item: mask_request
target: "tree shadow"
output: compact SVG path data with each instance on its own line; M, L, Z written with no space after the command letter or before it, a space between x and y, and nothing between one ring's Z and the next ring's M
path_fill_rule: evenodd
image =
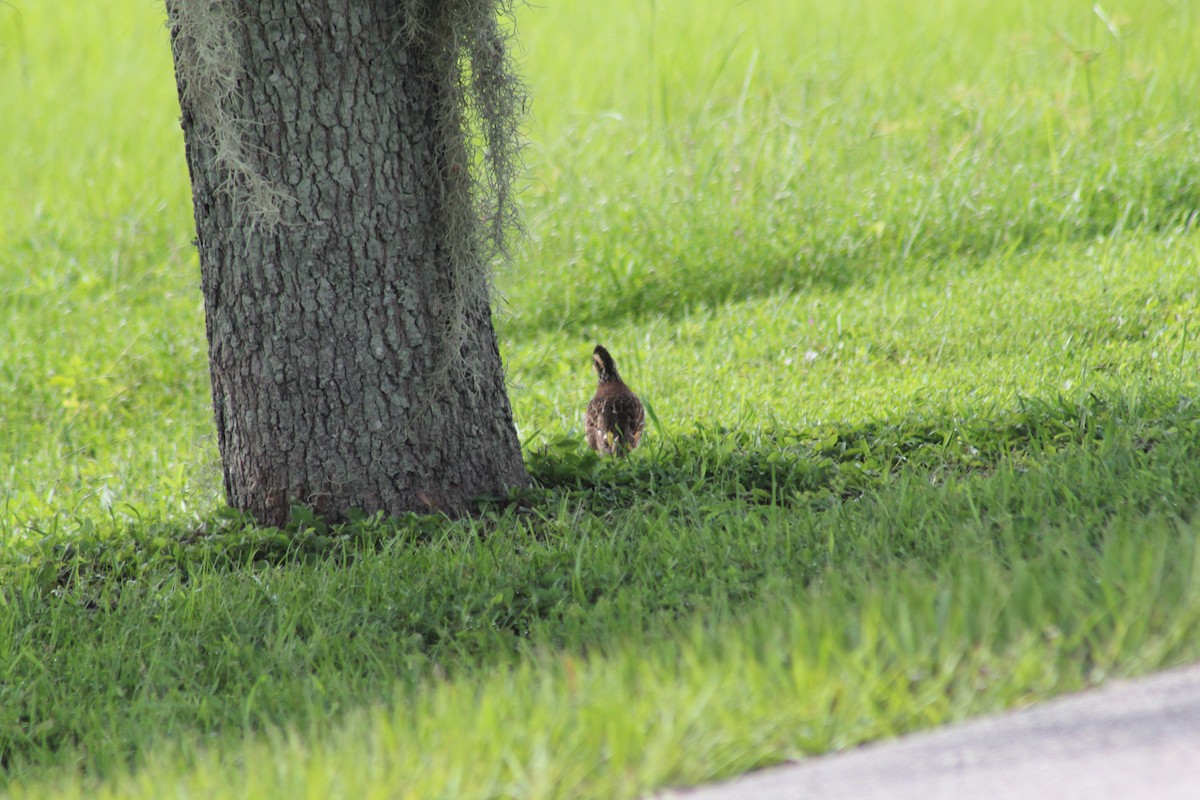
M799 596L822 573L843 563L916 563L935 572L956 541L923 541L902 532L831 551L820 521L826 511L869 503L907 476L926 488L1042 460L1068 448L1096 449L1119 439L1128 453L1144 453L1198 425L1200 406L1163 390L1127 398L1026 399L1004 412L969 418L950 412L792 430L701 427L619 459L599 459L575 440L564 440L527 455L535 487L505 497L481 498L478 517L456 521L437 516L367 517L332 527L300 508L287 529L259 528L238 514L223 512L193 526L153 522L46 543L0 565L14 644L0 662L9 677L0 688L0 764L13 776L75 764L94 774L136 763L160 746L163 730L206 736L335 723L343 711L412 696L430 681L478 673L552 651L583 656L645 639L673 636L701 615L734 615L769 596Z
M1021 198L1020 206L975 208L970 198L937 198L937 204L968 207L943 224L925 226L914 208L902 207L883 212L885 220L855 208L819 212L815 207L794 209L793 219L778 218L747 228L736 219L660 221L640 233L636 247L599 236L587 243L576 262L565 268L546 269L546 280L522 293L523 305L499 320L505 337L529 336L549 331L610 327L631 321L660 318L678 319L698 307L714 307L772 295L782 291L821 288L838 291L879 281L900 272L954 260L976 260L1031 253L1045 247L1086 243L1121 232L1186 232L1195 226L1200 202L1200 169L1195 164L1153 164L1153 174L1114 179L1115 183L1091 187L1082 201L1051 197ZM675 228L695 227L694 236ZM703 244L720 241L718 248Z

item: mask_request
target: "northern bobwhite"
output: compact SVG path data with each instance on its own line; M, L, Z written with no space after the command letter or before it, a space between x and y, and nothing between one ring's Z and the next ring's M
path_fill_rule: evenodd
M598 386L595 394L588 405L585 417L586 435L588 446L604 455L613 454L622 456L638 446L645 427L645 412L642 402L622 381L612 358L604 347L597 345L593 354L593 362L598 378Z

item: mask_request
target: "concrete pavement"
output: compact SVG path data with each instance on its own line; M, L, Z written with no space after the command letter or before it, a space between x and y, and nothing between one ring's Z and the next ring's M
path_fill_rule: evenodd
M1022 798L1070 800L1200 800L1200 668L1199 664L1133 680L1121 681L997 716L974 720L826 756L751 773L727 783L667 793L672 800L795 800L802 798L873 800L992 800Z

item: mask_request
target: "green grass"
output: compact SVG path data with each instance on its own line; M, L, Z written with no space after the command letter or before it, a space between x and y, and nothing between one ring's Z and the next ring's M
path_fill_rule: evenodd
M505 297L499 332L534 490L484 503L475 521L369 518L335 530L302 515L286 530L263 530L222 509L187 182L166 33L155 4L0 3L0 119L0 202L0 790L16 796L630 797L915 730L1200 657L1200 365L1196 344L1200 138L1192 114L1200 86L1195 9L1171 2L1039 3L758 2L561 4L519 10L518 28L534 102L524 204L529 236L498 280ZM624 462L601 462L584 449L578 425L592 385L588 352L600 340L655 411L645 446Z

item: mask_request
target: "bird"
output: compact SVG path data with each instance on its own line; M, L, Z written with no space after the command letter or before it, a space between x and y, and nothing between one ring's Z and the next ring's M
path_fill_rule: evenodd
M611 355L602 345L596 345L592 358L598 379L597 389L587 407L585 418L587 445L601 454L624 456L639 445L645 426L645 411L642 401L621 379Z

